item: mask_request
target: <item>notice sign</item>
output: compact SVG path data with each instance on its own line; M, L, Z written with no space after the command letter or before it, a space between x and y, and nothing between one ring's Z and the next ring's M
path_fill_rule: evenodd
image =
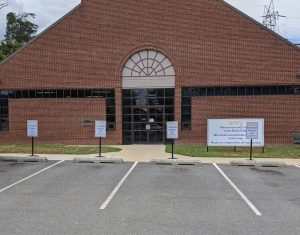
M38 137L38 121L36 120L27 120L27 137Z
M258 139L258 122L247 122L246 131L246 139Z
M97 121L96 119L95 124L95 137L97 137L101 138L106 137L106 121Z
M167 122L167 139L178 139L178 122L176 121L171 121Z
M250 140L246 137L253 137L253 146L258 147L264 147L264 119L256 119L251 118L247 119L209 119L207 125L207 146L250 146ZM249 123L249 132L247 132L247 127Z

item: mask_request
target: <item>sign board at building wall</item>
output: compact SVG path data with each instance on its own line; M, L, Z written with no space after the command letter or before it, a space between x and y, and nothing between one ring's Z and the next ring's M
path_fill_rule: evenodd
M178 139L178 122L176 121L168 121L167 124L167 139Z
M106 137L106 121L96 120L95 123L95 137L104 138Z
M38 137L38 121L36 120L27 120L27 137Z
M207 126L207 146L250 146L250 140L246 137L253 137L253 146L258 147L264 147L264 119L259 119L250 118L246 119L208 119ZM249 128L247 134L247 124L252 127Z

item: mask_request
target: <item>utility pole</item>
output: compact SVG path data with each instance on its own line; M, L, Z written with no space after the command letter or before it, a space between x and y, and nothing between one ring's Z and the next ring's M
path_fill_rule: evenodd
M0 9L3 8L8 5L7 0L0 0Z
M280 15L278 11L275 11L274 3L273 0L270 0L270 1L269 5L265 5L264 10L263 20L262 24L272 30L275 31L277 30L277 24L279 20L280 17L286 17L281 15Z

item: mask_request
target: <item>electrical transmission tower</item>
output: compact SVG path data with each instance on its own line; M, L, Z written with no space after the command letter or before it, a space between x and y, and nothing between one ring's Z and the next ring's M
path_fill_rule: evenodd
M0 0L0 9L8 5L7 0Z
M274 5L273 0L271 0L269 4L270 5L265 5L264 10L263 20L262 24L269 28L270 29L274 31L278 30L277 29L277 24L279 20L280 17L286 17L281 15L280 15L278 11L275 11L275 9Z

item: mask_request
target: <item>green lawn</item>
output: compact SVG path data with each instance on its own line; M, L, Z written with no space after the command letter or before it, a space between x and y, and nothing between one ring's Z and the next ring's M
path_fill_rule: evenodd
M208 157L241 158L245 158L249 157L249 147L237 147L235 153L233 147L209 147L208 153L206 146L183 146L179 145L174 147L174 153L177 154L195 157ZM269 146L265 148L265 154L262 153L262 148L253 148L253 158L300 158L300 146L288 146L290 147L282 146ZM171 154L171 145L167 145L165 151Z
M72 145L52 144L36 144L34 148L34 153L39 154L78 154L76 155L83 154L94 154L99 152L99 147L94 145L92 146L78 146ZM0 145L0 153L31 153L31 145L29 144L3 145L0 144ZM118 152L122 150L119 148L107 146L102 146L102 153L113 152Z

